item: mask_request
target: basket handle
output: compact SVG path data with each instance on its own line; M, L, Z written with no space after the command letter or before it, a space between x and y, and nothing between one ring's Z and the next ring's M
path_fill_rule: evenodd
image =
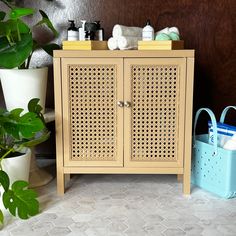
M213 139L215 140L213 146L213 154L212 154L213 156L217 155L217 127L217 123L214 113L208 108L202 108L198 110L195 116L194 125L194 146L195 148L196 140L196 127L197 123L200 113L204 112L203 111L207 112L210 117L212 123L213 129Z
M221 114L220 119L220 123L224 123L225 117L229 109L230 111L231 108L236 110L236 106L228 106L226 107L225 107Z

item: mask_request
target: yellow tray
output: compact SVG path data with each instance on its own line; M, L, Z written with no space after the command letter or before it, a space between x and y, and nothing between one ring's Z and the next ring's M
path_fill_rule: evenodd
M107 41L95 41L88 40L84 41L63 41L62 44L62 49L65 50L108 50Z
M138 50L169 50L184 49L184 41L182 40L177 41L167 40L162 40L158 41L156 40L154 41L138 41Z

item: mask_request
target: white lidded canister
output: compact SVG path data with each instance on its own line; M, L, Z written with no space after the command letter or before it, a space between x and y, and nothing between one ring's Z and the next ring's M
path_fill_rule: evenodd
M150 20L148 20L146 25L143 29L142 34L142 40L145 41L150 41L154 40L154 30L150 23Z

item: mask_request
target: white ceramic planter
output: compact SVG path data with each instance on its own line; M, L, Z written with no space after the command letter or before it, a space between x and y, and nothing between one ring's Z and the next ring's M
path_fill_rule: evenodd
M28 148L27 148L25 153L19 156L8 158L3 159L2 162L2 168L8 175L10 179L10 183L12 184L14 182L18 180L23 180L28 182L29 180L29 175L31 156L31 150Z
M22 108L26 111L28 111L27 106L29 101L33 98L40 98L40 104L43 108L43 114L45 110L46 90L47 86L48 68L44 67L45 68L31 69L0 69L0 75L3 92L6 105L6 107L9 111L15 108Z

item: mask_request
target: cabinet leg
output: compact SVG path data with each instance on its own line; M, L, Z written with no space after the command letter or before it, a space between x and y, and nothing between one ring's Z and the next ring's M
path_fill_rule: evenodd
M178 182L182 182L183 180L183 175L181 174L177 174L177 180Z
M191 188L190 177L190 173L185 173L183 176L183 191L184 195L190 195L190 190L191 192L190 186Z
M59 171L57 171L57 191L58 195L64 195L65 187L65 176L63 172Z

